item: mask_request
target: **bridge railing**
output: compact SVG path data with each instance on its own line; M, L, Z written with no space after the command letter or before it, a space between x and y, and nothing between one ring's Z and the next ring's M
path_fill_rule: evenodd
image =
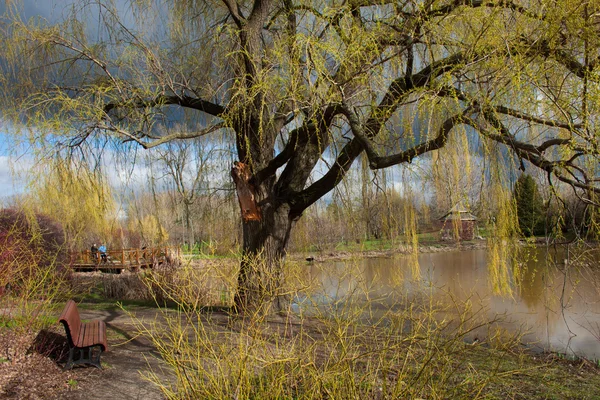
M135 248L112 250L106 250L106 261L102 259L100 252L91 253L91 250L76 251L70 252L69 260L71 265L91 265L116 264L126 266L133 266L150 265L155 263L164 261L168 255L179 254L179 247L161 246L163 247L143 248Z

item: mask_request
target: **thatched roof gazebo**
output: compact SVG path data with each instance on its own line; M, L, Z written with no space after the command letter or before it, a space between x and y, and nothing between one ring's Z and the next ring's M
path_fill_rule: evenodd
M441 223L440 236L442 240L474 240L475 226L477 219L461 201L455 205L444 215L439 220Z

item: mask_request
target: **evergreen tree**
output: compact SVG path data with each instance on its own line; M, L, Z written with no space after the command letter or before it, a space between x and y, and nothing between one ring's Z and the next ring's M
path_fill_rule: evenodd
M523 235L528 237L544 233L543 214L543 201L539 192L536 181L530 175L522 174L516 182L513 194L517 208L517 214L519 223L519 227Z

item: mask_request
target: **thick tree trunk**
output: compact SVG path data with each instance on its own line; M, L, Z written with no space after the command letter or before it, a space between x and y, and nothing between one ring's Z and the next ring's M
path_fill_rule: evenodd
M243 252L238 279L238 287L234 301L237 313L246 314L250 313L264 315L272 313L286 313L289 303L289 299L285 292L283 264L290 232L293 224L289 217L289 205L281 205L275 209L268 206L262 209L262 218L258 220L243 221Z

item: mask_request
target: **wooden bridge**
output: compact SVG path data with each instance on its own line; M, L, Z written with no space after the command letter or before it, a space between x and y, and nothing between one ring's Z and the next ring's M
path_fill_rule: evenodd
M157 247L153 248L131 249L107 250L104 258L100 252L93 253L89 250L70 252L70 267L75 271L87 272L92 271L121 272L126 270L135 272L141 269L151 268L162 264L173 259L178 259L180 255L180 251L179 247Z

